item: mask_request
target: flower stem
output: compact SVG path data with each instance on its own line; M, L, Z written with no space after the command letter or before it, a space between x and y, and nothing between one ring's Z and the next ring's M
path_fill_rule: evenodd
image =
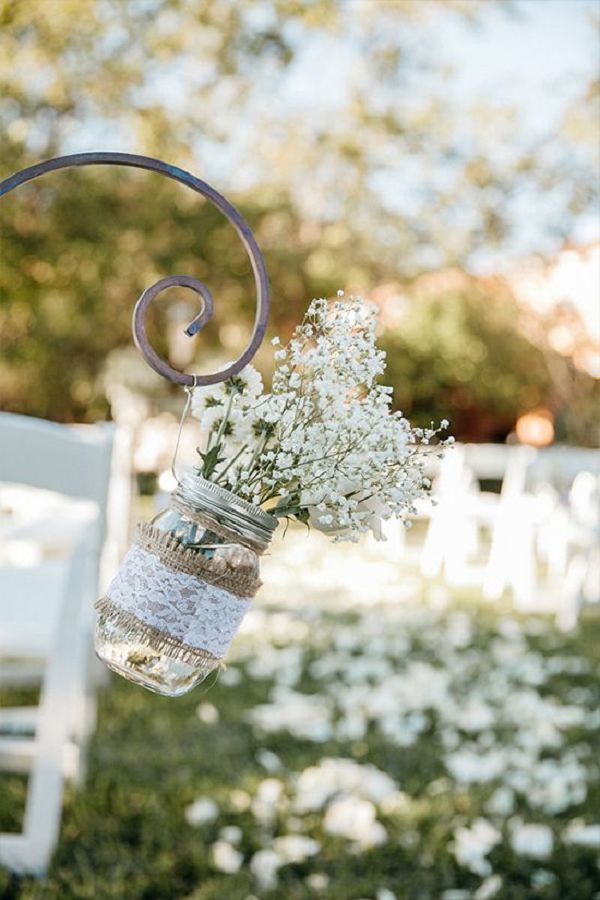
M218 479L217 483L219 483L221 479L238 459L248 447L248 445L244 444L239 451L235 454L222 471L218 473Z

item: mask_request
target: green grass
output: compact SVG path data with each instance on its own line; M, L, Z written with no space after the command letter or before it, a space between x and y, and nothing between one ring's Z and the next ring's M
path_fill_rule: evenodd
M203 696L201 688L177 700L163 699L115 677L100 694L98 726L83 790L67 786L60 839L47 879L18 878L0 870L0 896L6 900L84 900L247 900L372 899L386 887L399 899L435 900L451 889L464 891L463 898L475 897L483 878L458 865L451 850L452 830L482 815L493 784L461 786L447 777L436 714L427 712L427 726L412 746L400 747L388 741L374 722L358 739L342 740L334 735L322 743L295 737L285 730L264 734L245 720L249 709L269 700L275 677L249 677L248 668L275 640L279 647L302 646L302 675L294 690L307 693L322 691L336 681L315 676L310 664L330 652L341 627L361 629L377 620L346 608L335 615L326 606L305 606L285 615L308 624L308 638L253 634L239 641L236 666L242 675L238 684L219 683ZM270 827L259 823L250 809L239 811L231 792L239 789L253 796L260 781L270 775L256 757L264 747L278 755L282 765L274 774L293 793L294 775L325 757L345 757L372 764L391 775L411 799L403 813L378 813L389 835L385 844L355 853L349 841L324 832L321 813L311 812L290 826L290 810L279 810ZM581 749L590 773L586 800L556 815L528 808L527 797L519 797L516 812L526 821L549 823L557 837L552 856L543 862L514 854L507 837L488 854L494 872L502 877L502 887L494 896L503 900L586 900L600 894L597 850L567 844L558 839L562 826L575 817L597 822L600 799L594 760L600 758L598 733L575 727L566 733L568 747ZM557 656L587 661L586 671L550 674L537 689L540 696L571 704L576 688L598 709L596 657L600 623L592 617L576 635L564 637L550 623L526 633L527 650L548 659ZM258 888L248 864L255 852L294 828L321 841L321 852L308 860L281 867L278 885L270 891ZM498 616L469 604L467 611L473 626L473 641L461 651L474 679L486 661L488 644L497 634ZM210 847L227 824L241 827L244 866L233 876L215 870ZM0 783L0 829L17 830L23 809L24 779L5 775ZM218 821L197 828L186 823L184 808L201 794L211 796L220 806ZM408 659L436 660L436 652L428 636L412 629ZM204 724L195 712L203 700L215 705L220 715L215 724ZM327 876L327 887L319 890L311 886L311 872ZM407 657L394 659L390 643L381 652L401 669ZM513 737L498 726L495 739L509 743ZM438 614L442 629L453 608ZM362 650L353 649L351 658L360 660Z

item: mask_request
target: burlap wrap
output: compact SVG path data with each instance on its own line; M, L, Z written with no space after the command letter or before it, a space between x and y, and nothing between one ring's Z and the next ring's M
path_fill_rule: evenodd
M256 573L256 560L252 551L241 546L236 539L236 547L217 547L212 558L183 545L177 538L148 524L138 526L134 542L106 593L96 604L97 612L118 626L132 629L141 643L147 643L152 651L165 651L173 658L210 669L219 665L261 583Z

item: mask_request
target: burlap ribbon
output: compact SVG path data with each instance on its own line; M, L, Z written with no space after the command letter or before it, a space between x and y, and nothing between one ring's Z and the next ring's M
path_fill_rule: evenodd
M152 652L165 651L173 658L209 669L219 665L253 597L261 584L253 551L240 545L239 540L232 541L236 546L216 545L211 556L186 546L171 533L162 531L149 524L138 525L134 543L105 595L96 602L96 611L116 626L131 630L142 644L147 643Z
M135 544L157 556L163 564L174 571L183 572L201 579L240 597L251 598L255 595L262 583L255 573L255 566L250 558L247 565L242 562L235 569L216 554L211 560L196 550L187 547L171 534L157 529L147 522L137 526Z

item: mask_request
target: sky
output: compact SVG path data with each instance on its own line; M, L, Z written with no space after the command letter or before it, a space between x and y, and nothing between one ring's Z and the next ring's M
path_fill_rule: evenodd
M600 0L514 0L505 6L487 0L480 25L473 25L454 15L431 17L430 38L438 60L451 66L453 75L442 82L450 102L465 110L465 140L469 140L469 106L479 100L484 108L513 106L519 120L514 134L514 147L522 140L553 135L572 99L582 95L593 76L598 75L600 51L598 30L591 27L591 19L600 20ZM282 82L278 78L261 99L267 113L283 124L290 115L311 129L334 127L336 110L343 105L353 78L360 79L360 61L353 53L353 47L330 36L321 43L310 36ZM253 183L277 141L285 139L285 123L274 136L269 130L257 130L255 117L250 109L248 115L230 122L236 138L214 148L214 152L198 152L203 176L227 192L242 191ZM203 61L196 56L181 61L168 72L157 68L156 77L148 87L154 98L171 105L178 96L181 104L186 104L185 85L199 77ZM551 212L524 195L517 213L521 224L514 253L518 255L534 249L551 252L556 248L540 246L542 223ZM410 171L410 161L404 160L401 171L394 172L392 189L387 192L404 212L411 209L410 185L423 184L423 173ZM598 237L598 215L581 216L570 239L586 243ZM96 150L114 146L114 130L112 126L103 133L88 133L87 138ZM484 268L498 266L498 260L492 255L480 262ZM74 149L81 149L81 133L73 134ZM348 10L366 0L345 0ZM410 104L410 88L400 101ZM489 148L491 153L503 151L497 143ZM507 150L513 145L512 132L508 133ZM545 204L552 204L552 197L544 197ZM438 70L431 78L441 79ZM229 106L225 95L223 109ZM442 170L434 176L444 178ZM548 240L560 240L548 234Z
M455 78L450 87L457 95L492 96L495 100L513 103L526 113L532 127L542 128L563 109L565 99L581 91L582 86L598 71L600 51L597 32L590 28L590 17L600 17L600 2L596 0L518 0L510 14L490 6L484 28L471 28L454 21L448 23L446 38L446 51L455 68Z
M542 131L562 114L567 100L581 92L600 67L599 33L589 26L593 17L600 23L600 0L507 0L507 6L487 0L487 7L481 25L470 25L458 16L449 15L438 25L434 19L432 39L436 53L453 67L453 76L444 82L449 94L465 103L478 98L497 104L509 103L525 114L527 127ZM285 108L292 106L318 120L320 116L328 117L343 100L357 62L352 56L352 49L332 39L321 46L312 36L285 78L285 86L278 81L267 101L272 105L279 103ZM172 105L186 103L185 81L197 79L202 69L201 57L170 63L170 72L156 66L159 73L148 89L153 99ZM323 80L323 51L327 54L326 91ZM374 2L379 0L344 0L351 11L353 3ZM226 153L214 165L227 159ZM431 0L419 0L425 5Z
M590 27L590 20L600 24L600 0L519 0L514 5L514 13L508 14L490 7L485 27L473 29L451 21L448 29L447 52L454 65L454 78L448 83L456 97L492 98L495 103L508 103L518 110L523 128L533 135L545 135L562 120L570 98L580 96L593 77L600 77L600 31ZM600 216L596 213L581 216L570 239L575 243L588 243L600 239ZM493 254L480 265L483 270L494 268L498 263ZM538 231L532 221L531 232ZM600 142L600 127L597 122L598 137ZM531 238L535 244L536 235L532 233Z
M495 103L510 103L527 114L531 127L544 129L550 119L560 114L568 97L578 94L600 67L599 33L589 26L594 17L600 22L600 0L512 0L512 6L503 7L488 0L488 8L478 26L456 16L448 16L433 27L438 30L432 37L436 52L453 67L453 76L444 83L451 94L461 100L484 98ZM323 47L312 39L287 79L284 100L315 111L332 109L345 97L344 82L352 78L352 49L331 41L327 46L327 91L323 90ZM354 2L360 3L364 0L348 0L350 11Z
M572 99L580 98L593 78L599 75L600 53L599 34L590 23L600 20L600 0L514 0L509 7L489 2L480 23L474 24L452 14L433 22L431 38L440 62L451 66L452 75L441 82L449 102L464 110L464 137L469 140L469 108L479 101L483 109L511 107L515 112L518 125L504 148L498 144L487 149L497 155L539 138L552 141L553 134L558 130ZM300 115L308 116L313 124L333 119L337 105L341 104L359 64L352 57L351 48L333 41L322 47L314 41L306 49L290 72L279 102L285 105L291 104ZM514 229L514 246L477 252L470 262L477 271L495 271L513 257L535 251L554 253L563 237L545 232L542 222L551 217L553 204L561 202L558 194L535 198L524 192L515 205L520 227ZM411 169L410 160L404 160L401 171L381 178L381 190L400 213L410 208L413 201L411 190L433 174ZM571 241L586 243L599 238L599 215L589 214L579 218L570 237ZM420 96L423 79L430 77L416 72L415 97ZM327 89L323 90L322 59L327 59ZM440 87L440 71L431 74L431 84ZM435 176L443 179L444 173L440 170ZM404 95L401 102L411 101Z

